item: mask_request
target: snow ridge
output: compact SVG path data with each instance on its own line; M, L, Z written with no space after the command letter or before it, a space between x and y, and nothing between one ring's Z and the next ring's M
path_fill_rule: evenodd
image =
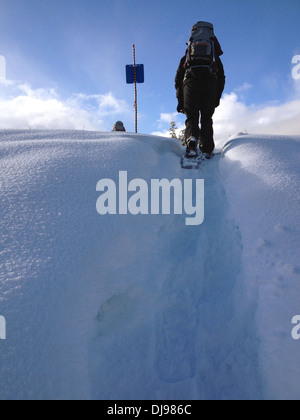
M0 212L0 314L6 318L7 339L0 342L0 399L300 399L298 342L291 337L291 319L299 313L300 278L299 255L299 137L240 136L227 142L221 155L203 164L198 171L183 171L180 166L181 147L175 141L153 136L79 131L0 131ZM201 226L185 226L184 215L98 215L96 209L96 184L102 178L117 179L120 170L127 171L130 178L142 178L149 183L151 179L200 178L205 180L205 220Z

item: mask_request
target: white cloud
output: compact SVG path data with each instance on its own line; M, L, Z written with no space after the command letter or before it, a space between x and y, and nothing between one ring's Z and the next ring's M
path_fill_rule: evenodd
M27 83L22 83L4 79L0 79L0 129L24 129L28 128L37 129L68 129L111 130L114 122L118 119L132 120L132 108L126 101L119 99L112 93L88 95L80 93L63 100L55 89L45 88L35 89ZM220 107L216 111L214 118L214 126L216 143L226 140L229 136L245 130L250 133L265 134L300 134L300 80L293 80L293 99L284 103L273 103L262 106L248 106L243 99L243 93L253 87L246 83L231 93L223 96ZM168 137L171 120L176 122L178 134L184 127L185 118L182 114L172 113L162 113L157 123L157 129L153 134Z
M243 101L243 93L253 86L245 84L229 94L225 94L222 99L220 105L217 109L214 116L214 130L216 143L223 142L228 139L228 137L237 133L246 131L255 134L274 134L291 135L296 134L300 135L300 104L299 91L300 79L299 84L294 90L295 97L291 100L284 103L276 103L266 104L262 106L248 105ZM171 120L165 117L172 115L179 129L184 128L183 123L179 122L186 117L178 115L175 117L171 114L162 114L158 124L158 130L154 134L169 137L168 128L169 130Z
M98 95L90 95L78 94L66 99L61 99L58 93L53 89L34 89L28 84L5 80L0 80L0 128L25 129L23 128L40 129L76 129L103 130L111 129L115 118L121 118L128 115L130 111L128 105L125 101L118 99L110 92L106 94Z
M157 122L158 130L150 134L165 137L170 137L169 129L170 129L171 122L175 121L177 129L176 130L177 136L179 136L181 131L185 128L185 126L180 120L180 116L177 112L173 113L162 113L160 114L160 118Z
M129 111L129 106L126 101L118 99L114 97L113 93L110 92L106 94L91 95L79 94L72 95L74 96L68 100L68 103L72 104L75 106L83 108L93 109L98 111L99 115L104 116L114 115L121 114L127 114Z
M4 58L1 54L0 57L0 78L1 80L5 80L6 78L6 61L5 56Z
M246 100L248 91L254 88L255 87L247 82L246 81L243 85L239 86L232 91L237 94L238 97L242 102Z
M300 99L296 99L283 104L277 104L265 105L260 107L252 106L247 106L239 100L237 94L232 93L223 97L220 107L216 111L214 119L214 126L216 139L235 134L240 131L246 130L250 133L261 134L286 134L284 135L300 134Z
M161 113L160 116L160 118L159 122L164 123L168 123L170 124L171 122L176 120L177 113Z

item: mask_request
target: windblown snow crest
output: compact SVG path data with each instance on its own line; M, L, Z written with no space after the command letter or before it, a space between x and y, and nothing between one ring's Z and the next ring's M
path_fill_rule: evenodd
M299 227L299 197L295 186L299 180L299 138L258 138L247 136L229 141L221 155L202 165L199 170L183 171L180 166L181 147L175 141L147 135L69 131L1 131L0 136L1 233L0 244L0 313L6 319L6 340L0 342L0 399L283 399L300 397L298 342L291 337L291 320L299 311ZM185 226L185 214L99 214L95 208L99 194L95 189L100 179L118 180L119 171L126 171L130 179L143 179L149 186L152 179L204 180L205 221L199 226ZM291 151L289 160L280 158L283 145ZM285 198L288 222L281 213L282 193Z

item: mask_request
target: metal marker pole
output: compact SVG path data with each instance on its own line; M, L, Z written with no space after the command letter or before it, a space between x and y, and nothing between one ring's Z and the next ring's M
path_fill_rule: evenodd
M135 44L133 44L133 53L134 71L134 75L135 93L135 100L134 104L135 110L135 133L139 132L138 131L138 127L137 118L138 114L137 97L137 74L136 63L135 48Z

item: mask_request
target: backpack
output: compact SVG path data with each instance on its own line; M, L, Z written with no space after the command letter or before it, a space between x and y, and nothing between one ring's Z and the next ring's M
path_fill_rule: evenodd
M186 59L185 67L192 68L200 67L209 69L212 72L214 69L215 61L215 43L214 26L210 23L201 21L193 26L191 36L189 41Z

